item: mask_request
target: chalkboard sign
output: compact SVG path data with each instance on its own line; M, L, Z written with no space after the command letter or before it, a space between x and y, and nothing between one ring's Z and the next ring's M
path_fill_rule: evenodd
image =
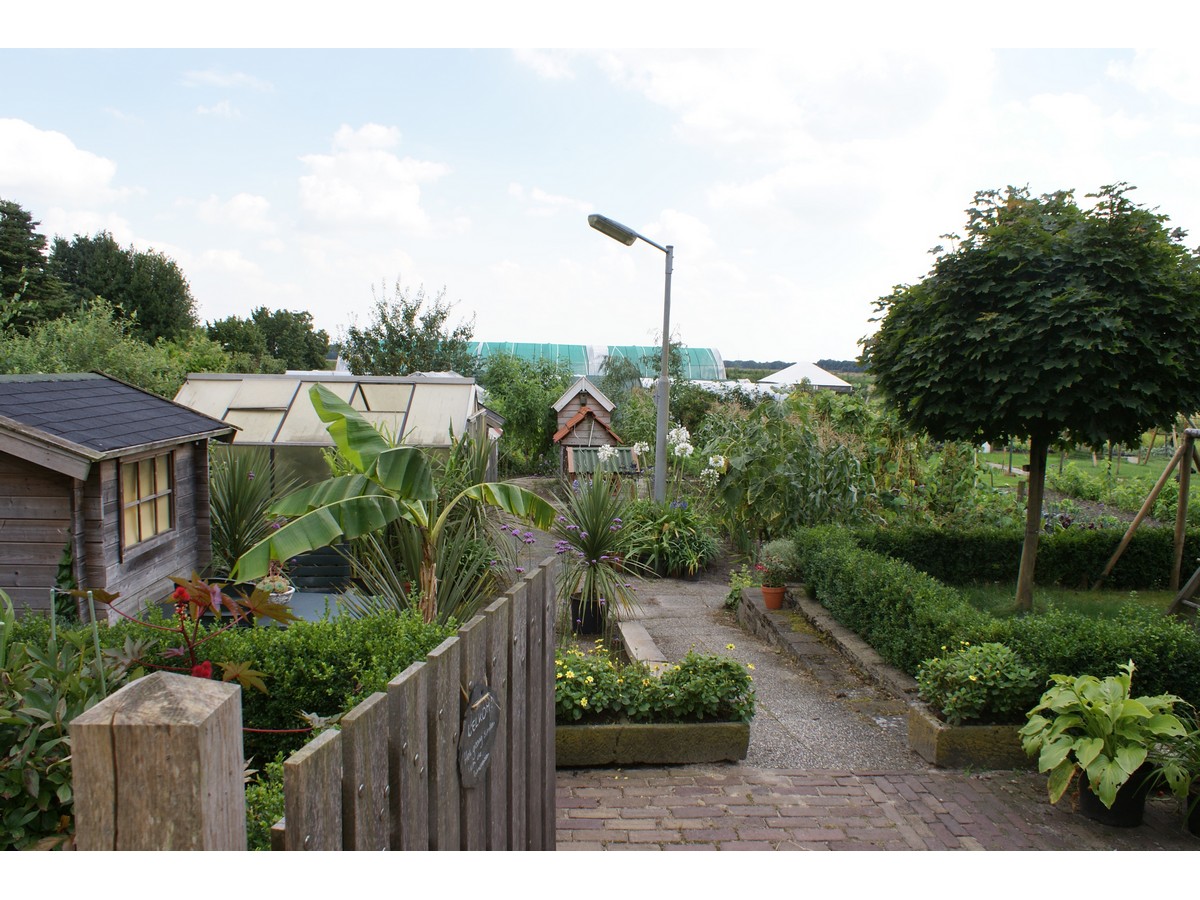
M500 709L495 697L485 683L472 684L468 705L463 720L459 743L459 773L462 786L468 788L476 786L482 779L490 762L491 754L499 722Z

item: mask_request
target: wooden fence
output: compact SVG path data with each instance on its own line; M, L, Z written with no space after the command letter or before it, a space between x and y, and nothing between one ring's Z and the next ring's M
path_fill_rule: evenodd
M301 850L543 850L555 847L554 636L556 558L551 558L430 653L344 716L338 729L328 730L284 762L285 818L272 829L272 849ZM71 722L77 842L78 849L246 849L240 699L237 686L160 672L128 685Z

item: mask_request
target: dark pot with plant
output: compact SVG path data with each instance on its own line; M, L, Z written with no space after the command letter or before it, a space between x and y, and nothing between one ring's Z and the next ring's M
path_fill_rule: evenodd
M598 634L607 632L609 625L621 612L633 609L637 603L631 577L646 570L645 566L628 558L631 535L624 527L622 517L628 501L621 489L620 476L602 471L589 478L578 479L567 486L564 507L554 526L556 541L555 550L562 560L558 583L558 593L561 600L569 602L572 632L582 634Z
M1166 738L1150 756L1154 766L1154 782L1165 786L1182 803L1186 826L1191 834L1200 836L1200 713L1193 709L1183 734Z
M1086 816L1116 827L1133 827L1141 823L1154 765L1148 763L1150 752L1167 739L1184 735L1184 726L1172 711L1181 699L1173 695L1130 697L1130 685L1135 666L1130 660L1119 675L1100 679L1090 675L1076 676L1052 675L1053 685L1028 714L1028 723L1019 731L1024 749L1030 755L1038 754L1038 771L1049 774L1048 787L1050 802L1057 803L1080 771L1080 811Z

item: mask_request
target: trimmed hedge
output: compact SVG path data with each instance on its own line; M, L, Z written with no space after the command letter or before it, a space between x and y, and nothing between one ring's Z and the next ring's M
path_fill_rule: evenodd
M1135 661L1140 694L1176 693L1192 704L1200 705L1200 635L1184 623L1129 603L1115 619L1099 619L1059 610L1037 615L999 619L974 609L957 591L905 562L859 547L849 532L830 527L801 530L795 538L800 553L802 577L811 592L841 624L858 633L890 663L914 676L920 663L963 640L975 643L994 641L1006 644L1045 681L1053 674L1107 676L1130 659ZM944 533L947 544L962 549L971 545L955 534ZM1070 543L1060 542L1055 550L1061 560L1070 551ZM919 543L929 546L933 538L921 533ZM1095 552L1097 544L1081 543Z
M841 624L856 632L890 663L914 676L921 661L938 655L943 647L983 628L987 618L971 606L958 592L906 563L858 547L849 533L831 525L797 531L795 536L802 577L815 598L821 602Z
M955 585L1011 581L1019 567L1023 535L1018 529L985 528L944 530L926 526L854 530L853 539L865 549L905 561L945 583ZM1075 588L1090 586L1103 570L1125 533L1119 529L1071 528L1040 536L1037 564L1038 583ZM1138 530L1104 585L1119 590L1166 589L1173 561L1173 529L1142 527ZM1184 541L1185 578L1191 574L1191 563L1200 557L1200 530L1189 530Z

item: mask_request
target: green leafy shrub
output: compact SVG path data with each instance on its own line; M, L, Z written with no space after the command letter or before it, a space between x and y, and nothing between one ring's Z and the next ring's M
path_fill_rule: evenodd
M45 841L52 843L66 839L72 830L73 796L70 762L69 722L122 684L129 670L103 654L98 661L88 629L60 630L52 636L48 622L19 626L8 597L0 592L0 825L0 850L19 848Z
M556 653L556 721L561 724L616 722L620 721L657 723L709 721L749 721L754 712L754 694L748 668L727 657L689 653L683 660L657 677L645 663L623 664L613 658L599 643L593 651L561 650Z
M297 750L307 738L303 712L327 718L352 708L355 703L386 686L387 682L454 633L456 626L425 623L417 609L398 613L384 613L359 619L345 617L317 622L297 622L286 628L256 627L226 631L201 646L200 658L245 660L261 673L268 692L243 691L243 725L253 729L300 729L294 733L245 733L245 756L261 760Z
M767 542L762 546L758 565L756 569L761 573L761 583L765 586L782 587L798 578L799 568L799 558L795 542L787 537Z
M1019 567L1023 534L1018 528L937 528L926 526L904 526L900 527L855 530L854 539L863 548L904 561L949 585L1010 581ZM1100 575L1124 534L1118 529L1066 528L1042 535L1038 545L1037 579L1040 584L1073 587L1089 585ZM1104 584L1115 589L1161 589L1167 586L1173 562L1173 534L1171 529L1141 527ZM1200 530L1187 532L1184 554L1187 560L1200 559Z
M629 556L659 575L667 577L694 576L707 567L720 550L716 528L706 515L684 498L661 504L648 500L631 502L626 510L625 527L631 532Z
M943 719L952 725L973 724L1006 724L1023 722L1025 711L1035 702L1043 683L1033 670L1023 665L1013 651L1003 644L992 642L974 645L967 641L960 641L958 649L946 655L925 660L917 671L920 698L937 710Z
M270 833L272 826L284 816L285 804L283 766L283 756L281 755L264 766L262 771L246 785L245 794L247 833L247 846L249 850L271 850Z
M798 530L795 537L800 554L802 576L812 593L840 623L859 634L890 663L915 676L920 661L937 656L942 646L956 646L959 641L1003 643L1012 649L1043 685L1054 673L1112 671L1132 658L1136 662L1143 687L1152 693L1176 693L1192 704L1200 704L1200 635L1183 623L1132 603L1124 605L1117 616L1106 620L1055 609L1040 614L999 619L974 610L956 590L903 562L858 547L849 533L833 527Z
M858 548L848 534L834 526L799 530L794 538L799 552L801 574L813 596L825 606L840 623L859 634L890 663L913 675L922 660L936 656L941 648L980 631L986 618L967 603L958 592L903 562Z

